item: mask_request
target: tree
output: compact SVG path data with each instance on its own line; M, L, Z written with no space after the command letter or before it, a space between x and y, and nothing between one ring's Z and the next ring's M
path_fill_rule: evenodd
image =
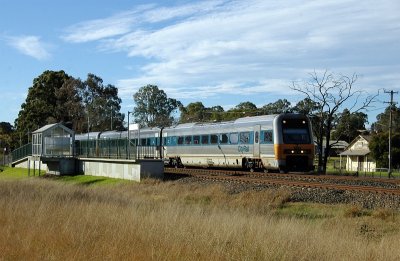
M307 97L307 98L304 99L300 101L294 106L292 110L294 112L306 115L313 115L317 110L318 112L318 103L314 101Z
M81 132L82 130L82 124L85 120L84 105L82 102L82 98L79 91L82 87L82 82L78 79L71 77L69 79L65 80L61 87L55 90L56 103L56 107L54 113L54 122L60 121L65 123L68 127L76 131Z
M388 106L383 113L377 115L377 122L371 125L371 129L375 131L376 132L387 132L389 127L390 111L390 106ZM392 107L392 128L393 132L400 132L400 108L399 108L394 105Z
M201 122L208 121L209 117L210 116L206 114L209 113L206 111L207 109L203 104L202 102L196 102L192 103L189 103L186 107L182 106L180 108L181 114L179 123L196 122Z
M10 134L12 133L14 129L12 125L8 122L0 122L0 133L3 134Z
M77 84L79 91L79 96L81 97L84 109L85 116L81 125L82 127L81 131L87 131L88 128L91 131L101 131L114 129L119 130L123 130L123 120L125 116L124 114L120 113L121 105L121 100L118 95L118 89L114 86L109 84L107 85L103 85L103 80L99 77L93 74L88 74L87 79L83 82ZM90 124L89 128L86 124Z
M180 110L181 114L179 122L181 123L194 122L209 122L220 121L224 120L226 116L224 112L224 109L220 106L206 107L201 103L203 102L196 102L192 103L189 103L186 107L184 106L180 106Z
M265 114L278 114L292 111L291 104L287 99L279 99L278 101L264 105L261 109L262 113Z
M10 149L9 148L13 147L13 139L14 129L12 125L10 123L6 122L0 122L0 148L2 152L4 152L4 148Z
M365 130L365 125L368 121L367 122L368 115L362 112L355 112L351 113L348 109L344 109L342 113L338 114L338 119L335 130L332 135L332 138L338 140L344 140L350 142L356 137L360 134L360 130Z
M365 93L360 90L355 90L354 87L358 77L355 73L350 77L342 75L335 75L326 71L320 75L315 71L310 74L310 80L305 82L293 82L291 88L305 95L310 100L317 104L317 110L310 115L311 118L314 117L321 123L313 130L319 134L317 136L325 138L325 146L323 144L324 139L317 140L317 147L319 152L318 157L318 171L322 173L326 173L327 160L329 155L332 144L330 144L331 134L332 129L335 127L335 118L340 122L340 115L336 115L340 109L345 106L351 111L357 112L358 111L367 109L374 101L378 94L371 96L366 96L362 103L358 102ZM323 151L324 146L326 151Z
M258 110L257 106L253 103L248 101L244 102L242 102L237 105L233 108L227 111L224 115L224 120L235 120L235 119L247 116L254 116L258 114Z
M209 114L210 112L210 116L209 120L212 121L218 122L223 120L224 115L224 110L222 106L216 105L218 106L213 106L210 108L208 108Z
M27 97L25 101L21 106L21 109L15 123L19 136L25 143L28 139L31 132L47 124L53 123L62 122L77 132L84 132L88 130L87 121L89 115L91 131L102 131L110 129L111 121L114 129L123 129L123 121L124 115L119 112L121 100L118 96L118 89L111 85L104 86L101 78L89 73L87 80L83 82L68 75L63 71L46 71L33 80L33 86L29 88Z
M389 149L388 142L388 136L389 138L388 131L384 133L380 133L373 135L369 144L369 148L371 152L371 155L375 160L377 164L377 167L386 168L388 167L388 154ZM398 167L399 167L400 163L400 134L399 133L392 135L392 165Z
M15 124L17 131L25 142L28 138L31 132L47 124L54 123L59 120L55 114L58 109L56 91L61 88L65 82L72 78L63 71L46 71L33 80L33 85L29 88L27 97L25 101L21 106L21 109L15 122Z
M257 107L254 103L248 101L246 102L242 102L238 104L238 105L234 107L234 110L248 112L256 112L258 110Z
M181 102L171 98L168 98L165 92L154 85L147 85L140 88L133 96L134 101L136 105L134 108L133 114L135 118L135 122L139 124L144 127L156 127L154 126L162 127L171 125L174 121L172 113L182 106Z

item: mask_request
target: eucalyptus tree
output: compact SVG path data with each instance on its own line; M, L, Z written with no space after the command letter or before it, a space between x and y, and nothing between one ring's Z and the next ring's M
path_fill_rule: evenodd
M155 85L147 85L140 88L137 93L133 95L135 106L133 111L134 121L139 124L143 127L162 127L171 125L175 121L173 113L182 106L181 102L176 100L172 98L168 98L166 93Z
M87 128L91 131L101 131L115 129L123 129L123 121L125 115L120 112L122 99L118 95L118 88L110 84L104 85L102 79L98 76L89 73L86 80L80 83L77 83L78 88L84 110L84 118L82 124L79 125L83 127L82 131L86 131Z
M332 129L335 127L335 120L340 120L340 116L338 112L345 107L351 112L357 112L368 109L375 100L378 94L373 95L369 95L363 91L355 89L355 84L358 78L356 74L349 76L332 74L326 70L322 73L314 72L310 74L310 79L307 81L293 82L291 88L301 93L312 102L316 104L316 110L309 115L311 118L315 118L315 121L319 122L319 127L315 130L319 137L324 137L324 139L317 140L318 153L318 171L322 173L326 173L327 160L329 155L332 144L330 142ZM323 143L325 139L325 147Z
M365 131L365 124L368 123L368 115L362 112L355 112L351 113L346 107L341 114L337 114L337 118L338 118L334 132L332 132L332 138L338 140L344 140L349 143L360 134L360 131Z
M210 116L208 112L206 107L204 106L202 102L192 102L194 103L189 103L186 107L182 106L179 108L181 113L179 122L181 123L194 122L204 122L209 121Z
M381 168L387 168L389 163L388 159L389 153L389 149L388 140L389 136L388 132L381 132L371 136L371 139L369 143L369 148L371 152L371 156L375 159L377 166ZM396 168L400 168L400 133L395 133L391 138L391 153L392 165Z
M254 116L258 114L259 113L258 110L257 106L253 103L248 101L244 102L242 102L237 105L231 109L228 110L224 115L224 119L227 120L232 120L243 117L248 116Z
M115 86L109 85L103 85L103 80L99 77L89 73L85 82L70 76L63 71L46 71L33 80L33 84L28 90L26 101L21 105L21 109L15 122L16 129L19 136L23 143L29 140L30 133L35 130L47 124L53 123L62 122L77 132L83 132L88 130L95 131L109 130L114 123L114 129L119 129L123 128L123 121L124 115L120 113L120 106L121 100L118 96L118 90ZM91 128L88 128L88 118L90 123Z
M291 112L292 110L291 103L286 99L280 99L275 102L266 104L261 108L259 109L261 110L263 114L278 114L282 113Z
M388 106L383 113L378 114L376 118L377 118L377 121L371 125L372 130L373 130L378 133L387 132L389 128L390 110L390 106ZM400 108L394 105L391 106L392 114L392 127L393 133L400 132Z
M8 122L0 122L0 148L4 153L4 148L8 149L11 147L13 147L14 127Z
M60 120L55 112L59 111L59 105L56 93L63 85L67 81L72 78L63 71L46 71L33 80L33 85L29 87L27 96L25 101L22 105L15 123L16 129L24 143L27 141L31 132L47 124L56 122Z

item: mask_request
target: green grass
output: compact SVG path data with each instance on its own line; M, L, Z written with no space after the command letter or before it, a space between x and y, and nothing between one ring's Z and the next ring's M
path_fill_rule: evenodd
M28 176L28 169L20 168L2 167L3 170L0 173L0 180L17 180L31 178L40 178L51 179L57 181L68 183L71 183L79 185L107 185L127 183L131 181L126 180L95 176L83 175L65 176L49 175L45 175L45 171L41 171L39 177L39 173L36 169L35 176L32 169L30 173L30 176Z
M28 169L22 168L15 168L7 167L3 166L2 169L3 169L0 173L0 180L8 179L21 179L28 178ZM33 178L34 175L33 170L31 170L30 174ZM35 171L35 176L37 176L39 175L39 171ZM42 170L40 174L42 175L46 172L43 171Z
M340 157L330 157L328 158L327 167L327 174L338 175L356 175L356 171L347 171L343 168L340 172L338 168L334 168L334 163L336 160L336 167L340 166L339 165ZM389 176L388 175L387 171L373 172L363 172L363 171L358 173L359 176L375 177L380 178L386 178ZM397 170L392 172L392 177L399 178L400 178L400 174ZM344 166L346 159L344 156L342 159L343 166ZM318 163L316 160L315 164L318 165Z
M340 206L335 206L335 207L328 205L314 203L310 203L298 202L292 203L288 202L290 203L285 203L282 207L277 209L275 213L278 217L297 218L311 220L331 218L341 215L342 209Z
M127 183L132 182L128 180L127 180L104 177L103 177L84 175L64 176L48 175L44 177L51 179L56 180L61 182L77 184L78 185L87 185L85 186L94 185L109 185Z

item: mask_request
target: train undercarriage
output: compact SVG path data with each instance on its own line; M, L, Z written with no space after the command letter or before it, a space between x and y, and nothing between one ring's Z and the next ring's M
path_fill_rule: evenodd
M312 171L314 168L314 166L310 166L309 161L307 156L288 156L285 161L278 161L270 159L253 158L249 157L237 158L210 158L188 157L182 157L177 156L164 159L164 165L171 167L180 168L189 167L212 168L231 168L238 169L247 170L251 172L255 171L274 172L280 172L285 173L293 171Z

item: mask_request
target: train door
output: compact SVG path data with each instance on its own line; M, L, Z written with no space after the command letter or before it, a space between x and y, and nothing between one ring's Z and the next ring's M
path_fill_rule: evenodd
M259 158L260 156L260 137L261 127L260 125L256 125L257 126L254 126L254 135L253 150L253 155L255 158Z

